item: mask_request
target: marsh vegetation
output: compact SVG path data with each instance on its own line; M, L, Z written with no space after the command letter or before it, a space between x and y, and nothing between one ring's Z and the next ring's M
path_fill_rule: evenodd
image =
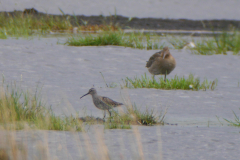
M155 40L157 39L152 39L150 35L145 35L138 33L133 33L127 34L120 30L116 32L102 32L94 35L92 34L73 36L67 40L66 44L70 45L71 46L97 46L112 45L128 47L142 49L161 49L165 46L163 45L165 44L159 45L159 41Z
M98 32L98 34L78 34L74 35L67 39L66 44L73 46L91 46L114 45L129 47L140 49L154 50L158 49L162 49L166 45L173 49L183 49L190 41L196 44L194 48L186 48L191 50L193 54L209 55L216 54L227 54L227 51L231 51L235 54L239 54L240 48L240 35L238 31L234 30L231 32L224 31L221 33L216 33L213 31L212 37L204 37L200 40L195 40L192 36L192 40L181 38L174 36L165 35L161 35L154 33L125 33L114 21L110 21L107 23L102 22L102 24L95 25L91 25L85 20L81 19L81 23L79 23L79 19L74 15L74 16L65 15L62 11L62 16L58 16L48 15L44 16L28 14L20 14L0 13L0 19L2 23L0 25L0 38L5 40L8 36L19 37L28 37L34 35L43 35L48 34L56 31L61 32L65 32L69 34L73 33L75 29L75 31L89 31Z
M123 80L124 86L128 88L149 88L164 89L169 90L173 89L192 90L198 91L199 90L205 90L209 89L214 90L217 85L217 79L216 79L213 81L209 81L206 79L205 78L201 83L199 78L194 78L194 74L190 74L188 78L182 77L178 77L176 74L173 79L166 79L166 82L165 82L163 77L153 79L155 78L152 77L150 78L145 74L140 77L141 78L135 77L132 79L128 77L127 77Z
M18 130L23 129L26 124L32 129L55 130L69 130L82 131L82 122L78 120L77 116L56 116L53 112L50 107L45 105L39 97L39 94L36 90L35 94L31 94L30 92L22 90L15 85L9 85L5 86L3 84L1 88L0 103L0 125L6 129L11 128Z
M239 54L240 48L240 34L235 31L233 33L223 32L220 34L213 34L213 37L204 37L199 40L194 40L192 37L192 40L185 40L187 39L172 36L168 37L169 36L163 36L152 33L151 34L133 33L128 34L120 30L115 32L102 32L96 35L92 34L85 34L74 36L68 39L66 43L71 46L93 46L114 45L142 49L152 50L161 49L165 46L169 46L170 49L182 49L186 47L186 49L190 49L193 54L207 55L220 54L227 54L227 51L232 51L235 55ZM187 48L188 42L193 42L196 46Z
M158 113L159 112L156 112L152 109L146 108L146 110L145 111L141 111L141 110L137 108L136 104L131 104L133 105L126 105L127 109L125 112L121 113L114 111L112 116L108 118L107 122L103 125L105 125L105 128L112 129L130 129L131 127L131 125L144 125L148 126L157 125L164 125L164 119L167 112L165 109L165 112L162 111Z
M89 117L87 114L85 118L79 118L78 114L69 116L56 116L52 111L51 107L45 105L40 98L41 97L40 93L36 90L35 94L32 95L29 91L25 91L19 88L15 85L6 86L2 85L1 91L0 102L0 126L6 129L21 130L27 125L32 129L50 130L75 131L84 131L84 123L89 124L94 124L98 123L98 118ZM158 114L153 110L149 110L147 107L145 111L140 111L135 104L127 106L126 112L122 113L112 110L113 115L104 122L100 119L99 121L105 125L105 128L112 129L120 128L123 129L127 129L131 128L131 125L153 125L157 124L164 125L164 118L166 113L163 114L162 112Z
M75 21L76 24L78 24L76 32L77 31L113 31L118 30L118 27L111 24L89 25L88 26L86 21L82 21L81 25L77 23L79 22L74 18L70 21L70 16L63 14L62 16L58 16L50 15L46 14L45 16L41 15L27 14L22 13L24 12L20 12L16 14L12 13L7 13L1 12L0 15L0 37L1 39L5 39L9 36L18 37L28 37L34 35L43 35L48 34L51 32L61 32L72 33L73 31L74 26L72 25L72 21Z
M225 121L229 123L229 125L237 127L240 127L240 120L238 115L237 117L237 114L233 111L234 116L234 120L229 120L224 118ZM240 108L239 109L240 111Z

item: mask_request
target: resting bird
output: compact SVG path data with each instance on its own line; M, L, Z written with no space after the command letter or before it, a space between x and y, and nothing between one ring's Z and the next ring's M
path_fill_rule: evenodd
M111 99L107 97L103 97L98 95L96 89L92 88L91 88L88 93L84 95L81 97L80 98L80 99L89 94L93 95L92 96L93 102L95 106L99 109L104 110L104 118L102 119L105 119L106 113L106 109L109 113L109 114L111 118L111 114L110 109L123 105L123 103L121 103L114 101Z
M176 62L174 58L169 51L169 49L168 47L164 47L163 50L158 52L154 54L150 57L149 61L147 61L146 67L147 67L149 72L153 75L153 78L156 75L160 75L164 74L165 76L164 80L166 83L166 75L167 75L175 68L176 64Z

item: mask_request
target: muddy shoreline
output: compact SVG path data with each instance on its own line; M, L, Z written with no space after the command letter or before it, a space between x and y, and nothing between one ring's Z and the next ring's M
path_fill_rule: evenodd
M222 30L229 31L233 29L240 30L240 21L232 20L199 20L177 19L173 19L151 18L136 18L126 17L118 15L105 16L99 15L99 16L69 15L68 14L64 15L55 15L38 12L37 10L33 9L25 9L24 11L2 12L0 14L7 16L11 15L12 16L20 15L24 16L28 14L32 14L35 18L46 18L50 16L54 18L58 18L69 19L73 27L81 25L109 25L109 24L117 26L123 29L140 29L163 30L191 30L222 31Z

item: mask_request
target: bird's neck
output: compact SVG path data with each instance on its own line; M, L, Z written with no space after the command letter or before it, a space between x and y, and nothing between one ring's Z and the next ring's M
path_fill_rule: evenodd
M94 94L92 94L92 98L94 98L98 96L96 93Z

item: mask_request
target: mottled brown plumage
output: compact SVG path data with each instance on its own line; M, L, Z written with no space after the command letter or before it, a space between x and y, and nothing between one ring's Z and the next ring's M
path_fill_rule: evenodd
M169 51L169 49L168 47L164 47L163 50L158 52L154 54L150 57L149 61L147 61L146 67L147 67L149 72L153 75L161 75L161 74L165 75L165 79L164 79L166 82L166 75L167 75L175 68L176 64L176 62L174 58Z
M84 95L81 97L80 98L80 99L85 96L89 94L93 95L92 96L93 102L95 106L99 109L104 110L104 118L105 120L106 112L105 113L106 109L109 113L111 117L111 114L110 109L123 105L123 103L120 103L113 100L107 97L105 97L97 95L97 93L96 89L92 88L91 88L88 93Z

